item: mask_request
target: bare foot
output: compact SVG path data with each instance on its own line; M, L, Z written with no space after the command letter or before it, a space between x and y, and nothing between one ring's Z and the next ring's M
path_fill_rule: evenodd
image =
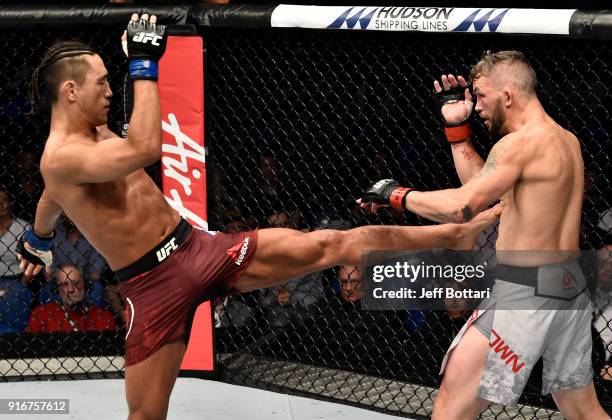
M490 209L484 211L480 213L469 222L460 225L462 229L460 236L452 248L456 250L471 250L473 249L480 234L484 229L496 222L497 222L501 214L502 209L500 204L498 204Z

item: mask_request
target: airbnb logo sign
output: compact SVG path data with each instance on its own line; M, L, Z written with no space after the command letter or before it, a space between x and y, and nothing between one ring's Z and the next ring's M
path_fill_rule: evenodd
M163 181L163 191L167 202L195 227L208 231L206 209L206 162L204 136L204 81L202 55L202 42L200 37L169 37L167 51L160 63L160 77L159 82L162 122L162 156L161 160Z
M207 229L208 225L198 210L206 203L205 177L203 177L205 166L205 148L183 132L175 114L168 113L168 122L162 120L162 130L174 139L174 142L165 142L162 146L162 167L164 178L164 193L169 204L194 225L203 229Z
M167 201L175 209L195 227L207 230L205 146L204 131L204 95L203 40L195 34L192 36L168 36L166 51L159 64L159 82L162 122L162 161L163 191ZM195 372L214 370L213 327L211 302L204 302L198 306L192 322L186 351L180 369ZM166 243L159 253L158 259L165 258L173 252L172 243Z

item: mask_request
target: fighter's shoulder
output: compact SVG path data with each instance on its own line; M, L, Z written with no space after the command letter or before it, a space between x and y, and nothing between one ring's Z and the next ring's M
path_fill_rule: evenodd
M535 125L526 130L524 134L526 139L525 145L534 155L544 153L548 155L557 152L562 153L567 150L580 151L580 143L575 135L553 121L549 121L548 123Z
M559 136L562 140L563 141L569 143L571 147L575 149L580 150L581 146L580 141L575 134L561 127L560 128L560 132Z
M107 125L104 125L96 127L96 132L97 140L100 141L119 138L119 137L116 133L109 129Z
M82 140L78 138L62 138L55 136L50 136L46 144L40 163L40 169L43 176L59 176L63 175L81 161L90 151L95 143Z
M531 124L504 136L497 144L504 145L505 149L512 151L518 156L523 156L527 158L532 158L536 156L546 148L550 147L552 139L559 138L560 134L559 127L554 127L543 124Z
M528 155L525 151L525 139L521 132L516 132L508 133L499 140L496 143L493 147L489 156L493 155L498 159L513 160L511 161L521 160Z

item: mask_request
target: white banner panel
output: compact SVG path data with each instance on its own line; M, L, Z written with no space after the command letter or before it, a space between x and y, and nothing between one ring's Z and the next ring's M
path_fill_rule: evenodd
M319 29L336 29L438 32L484 32L569 35L569 20L576 9L542 9L482 8L422 7L388 7L312 6L280 5L272 12L271 27L295 27Z

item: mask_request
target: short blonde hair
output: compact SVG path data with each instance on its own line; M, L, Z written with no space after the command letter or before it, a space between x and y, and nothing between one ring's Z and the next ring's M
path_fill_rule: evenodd
M472 83L480 77L491 75L495 67L499 65L505 65L509 66L508 71L504 72L504 81L512 82L517 88L527 93L535 93L537 81L535 71L523 53L515 50L505 50L496 52L486 51L478 62L471 68L470 79Z

